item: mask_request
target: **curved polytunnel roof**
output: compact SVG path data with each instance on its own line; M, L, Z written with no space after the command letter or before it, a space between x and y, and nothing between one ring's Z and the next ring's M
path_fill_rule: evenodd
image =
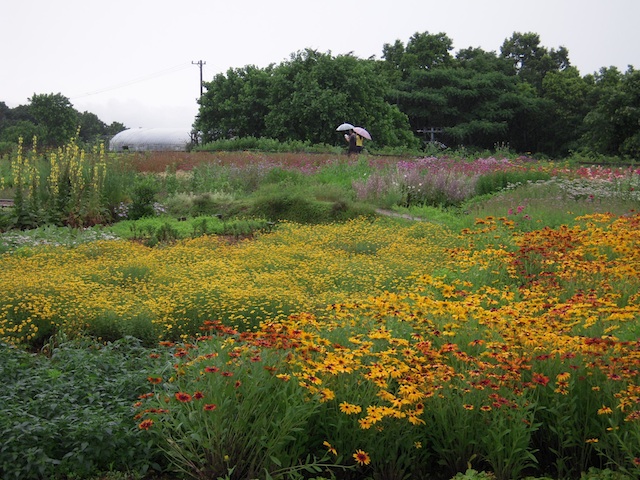
M125 130L115 135L109 142L109 151L186 151L188 145L191 141L191 131L188 129L164 128L136 128Z

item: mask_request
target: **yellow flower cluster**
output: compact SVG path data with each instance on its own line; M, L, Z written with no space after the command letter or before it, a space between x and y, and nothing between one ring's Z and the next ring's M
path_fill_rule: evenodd
M1 258L0 281L4 293L0 302L0 339L17 343L31 341L39 335L61 329L70 334L105 331L105 323L113 322L112 330L126 333L128 328L145 323L158 339L176 339L197 333L203 321L213 319L244 329L257 327L260 322L284 320L292 313L321 311L328 305L345 302L347 298L361 298L409 286L412 277L446 260L447 236L440 227L425 224L399 231L390 223L360 220L338 225L314 226L283 225L277 233L231 246L213 236L184 241L170 247L153 249L125 241L103 241L71 248L37 248L19 255L6 255Z

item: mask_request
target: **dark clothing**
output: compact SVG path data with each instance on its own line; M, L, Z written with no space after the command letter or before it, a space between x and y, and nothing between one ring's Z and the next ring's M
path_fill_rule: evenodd
M353 132L350 133L348 141L349 145L348 150L348 154L350 155L354 153L358 153L358 149L356 143L356 134Z

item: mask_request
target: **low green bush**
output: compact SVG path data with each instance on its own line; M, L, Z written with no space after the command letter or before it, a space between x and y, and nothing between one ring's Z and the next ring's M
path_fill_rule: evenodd
M547 180L551 178L551 174L547 172L535 170L500 170L484 174L479 177L476 184L476 195L492 194L513 185L521 185L530 182L535 182L539 180Z
M5 344L0 344L0 375L3 379L3 387L0 391L0 436L2 440L0 451L0 479L11 480L89 478L97 473L112 470L136 472L141 476L154 468L160 469L158 452L146 432L139 430L131 416L131 409L138 396L146 393L152 351L142 347L139 341L129 337L105 345L86 340L44 345L45 355L33 355Z

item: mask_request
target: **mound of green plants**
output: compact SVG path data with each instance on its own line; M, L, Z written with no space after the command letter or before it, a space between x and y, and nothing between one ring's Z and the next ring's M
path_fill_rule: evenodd
M150 354L155 357L164 354L142 347L139 341L130 337L106 344L97 343L86 339L47 344L40 355L34 355L5 344L0 344L0 374L3 379L3 387L0 391L0 436L2 440L0 451L0 479L11 480L91 478L99 472L117 471L130 472L140 477L152 469L161 470L162 457L145 432L136 428L131 419L132 405L147 391L146 380L152 361Z

